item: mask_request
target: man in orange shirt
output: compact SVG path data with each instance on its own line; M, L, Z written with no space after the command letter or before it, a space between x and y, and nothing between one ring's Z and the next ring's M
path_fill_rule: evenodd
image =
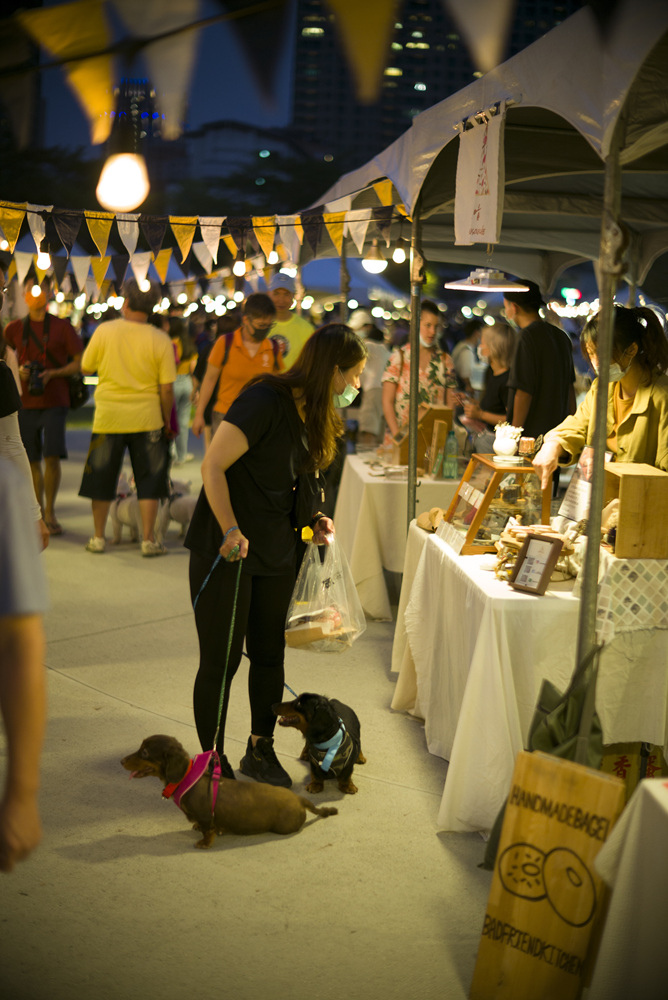
M256 375L271 371L282 371L284 366L277 344L270 339L269 335L275 320L276 308L270 297L261 293L255 293L248 296L243 307L241 326L231 334L227 334L218 338L209 354L206 373L200 389L197 407L192 426L193 433L199 437L205 427L204 412L220 376L218 392L212 415L212 434L218 428L231 404L248 381Z

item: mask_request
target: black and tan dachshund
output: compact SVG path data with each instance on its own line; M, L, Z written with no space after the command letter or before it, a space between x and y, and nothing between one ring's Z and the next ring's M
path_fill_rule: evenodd
M305 738L305 745L300 758L309 762L311 770L311 780L305 790L311 793L317 793L323 790L325 780L336 778L339 790L350 795L359 791L351 779L355 763L364 764L366 760L361 749L360 721L354 711L348 706L337 700L310 693L302 693L296 700L272 705L272 709L279 718L280 726L297 728Z
M285 835L297 832L305 822L307 811L322 817L337 814L337 808L318 808L306 798L297 795L288 789L252 781L242 781L220 778L213 815L211 805L211 777L207 770L183 795L178 805L193 825L204 837L194 845L200 848L210 848L216 834L228 833L245 835L271 832ZM138 750L122 759L121 766L132 772L131 777L157 776L173 794L175 787L186 778L191 760L190 756L176 739L165 735L155 735L145 739Z

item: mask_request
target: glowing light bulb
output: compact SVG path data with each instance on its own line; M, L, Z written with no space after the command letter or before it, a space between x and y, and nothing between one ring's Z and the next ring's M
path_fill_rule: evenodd
M237 258L234 263L232 270L234 275L240 277L245 276L246 272L246 264L244 259Z
M387 262L384 258L378 246L378 241L374 240L371 247L362 261L362 265L367 272L374 274L378 274L385 270L387 266Z
M150 188L145 160L137 154L121 153L110 156L105 163L101 173L96 190L96 195L100 204L109 211L120 212L129 212L139 206L148 195Z
M276 250L272 250L269 254L267 258L267 265L274 265L279 262L279 258L278 254Z
M182 291L177 297L177 303L183 305L188 302L188 297L186 293Z
M48 270L51 265L51 258L49 253L44 251L40 250L37 255L36 262L36 266L39 270L44 271Z
M392 256L393 261L398 264L403 264L406 260L406 253L404 247L400 245L394 249Z

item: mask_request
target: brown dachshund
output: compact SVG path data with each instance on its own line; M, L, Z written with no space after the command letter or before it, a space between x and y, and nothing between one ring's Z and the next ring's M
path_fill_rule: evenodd
M339 790L348 794L355 794L358 790L351 779L355 763L364 764L366 760L361 749L360 722L354 711L348 706L337 700L310 693L302 693L295 701L275 704L271 708L278 717L280 726L297 728L304 736L305 746L300 758L309 762L311 770L311 781L306 787L307 792L316 793L323 791L325 779L336 778Z
M284 834L296 833L306 821L306 811L323 817L337 814L337 808L318 808L305 797L297 795L288 789L263 783L240 781L224 778L220 779L213 816L211 805L211 775L207 770L181 798L179 806L193 825L204 837L194 845L199 848L211 847L215 834L229 833L245 835L270 832ZM181 744L174 738L164 735L154 735L145 739L138 750L122 759L121 766L132 772L131 777L157 776L166 786L174 786L184 779L188 771L191 759Z

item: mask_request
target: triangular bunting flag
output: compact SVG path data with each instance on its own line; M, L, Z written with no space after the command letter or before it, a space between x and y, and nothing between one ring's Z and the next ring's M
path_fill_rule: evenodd
M195 256L207 274L211 272L213 261L208 249L204 243L194 243L192 247Z
M392 181L387 179L373 184L373 189L382 205L387 206L393 204L393 186Z
M146 280L149 266L151 262L152 256L151 252L147 251L146 252L136 253L130 256L130 263L135 279L139 285Z
M323 216L320 214L302 215L301 216L301 222L305 235L314 257L316 257L323 223Z
M265 217L253 217L252 222L254 232L260 247L266 258L273 249L276 230L277 229L275 216L269 216Z
M101 258L106 254L111 229L115 216L111 213L85 211L84 214L89 232L99 252Z
M276 0L269 4L253 5L259 9L253 12L247 11L251 5L248 0L226 0L222 5L229 13L238 12L244 15L231 19L230 25L241 42L246 56L265 100L275 103L275 96L277 89L276 71L287 42L287 36L291 23L290 7L289 0Z
M99 291L95 279L93 275L89 275L85 283L85 291L87 299L92 300L99 301Z
M16 268L17 280L20 287L22 286L31 267L33 259L33 254L24 252L14 252L14 259L16 263Z
M70 257L70 261L76 282L80 292L85 291L86 281L90 269L91 257L85 256L73 256Z
M162 249L168 223L167 217L142 216L140 222L140 229L155 258L158 256Z
M396 0L341 0L328 0L328 6L335 12L337 25L356 85L357 98L360 103L371 104L377 101L380 95L384 69L396 17Z
M5 202L0 202L0 225L5 238L9 245L9 250L12 254L19 236L22 224L26 214L26 206L12 204Z
M46 234L46 220L43 213L48 213L52 211L53 205L49 206L35 205L27 202L27 217L31 232L38 252L39 252L42 241Z
M91 259L91 269L98 290L101 290L104 283L111 259L110 257L103 256Z
M8 283L17 273L17 269L15 261L13 257L10 261L6 274Z
M68 258L64 255L51 255L51 258L54 275L56 282L60 290L63 290L63 286L68 264Z
M0 66L7 75L3 75L2 92L4 111L11 121L13 131L18 149L23 150L31 143L31 134L34 124L35 109L39 106L39 95L40 74L36 72L17 73L9 76L9 68L22 64L26 66L34 65L34 44L32 39L19 23L5 16L2 22L2 30L0 34Z
M36 261L37 259L35 255L34 260L34 268L36 276L36 283L40 285L44 279L49 269L44 269L38 268Z
M220 242L222 225L226 217L199 217L200 231L204 242L212 257L214 263L217 263L218 246Z
M174 35L144 46L142 53L148 67L148 75L156 91L156 100L164 118L162 133L163 139L172 140L180 137L185 111L185 103L190 87L190 81L199 34L198 30L180 31L176 29L195 23L200 15L200 0L143 0L142 4L134 0L115 0L114 5L133 35L139 38L146 39L172 31Z
M169 264L172 257L172 248L165 248L155 257L154 266L156 271L162 284L166 284Z
M181 252L181 261L184 262L188 255L194 237L197 224L197 217L170 217L169 221L173 232Z
M237 247L231 235L227 234L223 234L222 237L223 241L233 259L235 258L237 253Z
M325 205L325 212L330 213L346 212L350 211L352 204L352 196L347 195L333 201Z
M129 257L124 255L113 255L111 261L114 274L115 284L118 292L121 290L125 277L125 275L129 261Z
M343 235L345 216L345 212L340 212L336 213L327 213L322 216L333 244L336 249L339 256L342 254Z
M354 242L359 254L362 255L364 243L371 218L372 209L368 208L354 211L348 214L347 224L350 235Z
M55 209L51 214L51 218L55 226L58 236L68 255L69 256L77 237L83 218L83 212Z
M297 264L299 261L301 245L303 240L304 232L298 215L290 215L288 216L277 216L276 219L280 232L282 244L286 249L291 262Z
M390 240L391 221L393 216L393 206L391 205L382 208L378 207L372 209L372 218L376 224L379 231L387 246L389 246Z
M138 224L139 214L125 213L117 213L116 220L119 235L128 252L129 256L135 252L139 236L139 228Z
M445 5L466 41L475 69L483 73L490 71L499 64L505 51L515 6L515 0L444 0ZM611 7L610 0L606 0L607 7Z
M75 58L90 52L105 51L111 39L104 13L104 0L76 0L72 2L49 6L42 9L20 11L15 16L36 41L60 60L73 59L64 65L68 81L88 118L91 131L91 140L94 144L104 142L110 134L113 108L112 58L109 53L86 59Z
M241 250L245 255L246 251L246 242L249 231L252 231L252 219L240 217L233 218L228 216L226 220L227 227L237 250Z

